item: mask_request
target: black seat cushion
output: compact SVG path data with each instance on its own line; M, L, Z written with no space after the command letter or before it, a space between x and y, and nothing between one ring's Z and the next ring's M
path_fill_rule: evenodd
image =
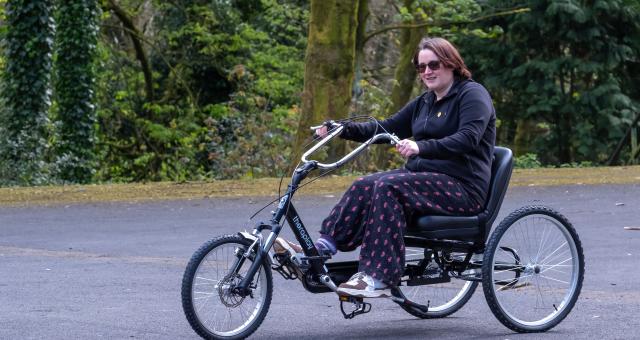
M430 215L419 217L412 222L407 230L407 235L412 236L416 236L428 238L449 239L473 239L481 235L481 229L479 225L479 220L478 216L440 216Z

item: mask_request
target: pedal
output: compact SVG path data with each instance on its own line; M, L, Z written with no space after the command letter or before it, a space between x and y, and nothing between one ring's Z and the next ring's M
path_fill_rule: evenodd
M300 274L299 269L296 268L294 262L293 264L288 253L282 254L274 254L273 256L274 260L280 265L272 266L272 269L277 272L287 280L295 280L299 278Z
M340 304L340 308L343 315L346 319L351 319L358 315L368 313L371 311L371 304L364 302L362 297L355 297L349 296L339 295ZM344 303L351 303L354 308L350 313L345 312Z

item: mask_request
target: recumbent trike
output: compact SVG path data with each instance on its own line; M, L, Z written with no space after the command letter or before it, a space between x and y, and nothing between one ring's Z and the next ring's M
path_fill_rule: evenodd
M552 209L544 206L525 206L511 213L489 234L506 192L513 167L512 151L506 148L495 147L489 195L483 212L476 216L421 216L409 223L404 238L406 253L405 268L401 283L392 289L392 300L409 313L420 318L441 318L456 312L469 300L481 281L489 308L501 323L516 332L541 332L551 329L564 319L574 306L581 289L584 272L584 259L580 240L574 228L566 218ZM270 306L273 288L272 269L287 279L300 279L305 289L312 293L336 292L338 285L348 280L358 269L358 261L328 262L330 256L320 255L291 201L302 181L315 169L328 170L338 168L375 142L383 140L397 143L399 138L386 132L375 135L338 161L328 164L306 159L310 154L341 133L343 126L335 122L331 131L302 156L302 161L293 174L291 182L268 223L259 222L253 231L221 236L208 241L194 253L185 271L182 284L182 301L185 314L192 328L205 339L233 339L247 337L257 329L264 319ZM272 247L281 230L285 218L303 249L305 254L274 254ZM372 306L361 298L339 296L341 311L346 319L369 312Z

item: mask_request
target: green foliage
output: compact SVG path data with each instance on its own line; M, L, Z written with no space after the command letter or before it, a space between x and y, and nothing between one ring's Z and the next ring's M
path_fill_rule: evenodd
M171 180L181 181L214 178L249 178L281 175L298 156L291 155L301 104L309 6L305 0L117 0L136 30L123 29L122 18L107 10L101 18L100 36L96 36L96 1L58 1L54 83L56 100L51 104L49 79L53 41L52 1L0 1L0 33L3 43L0 61L3 100L0 112L0 184L41 184L60 179L66 182ZM601 163L621 138L637 112L640 94L640 4L638 0L585 1L569 0L484 1L460 0L401 0L388 7L371 3L367 30L382 32L368 42L356 87L350 113L385 117L398 100L388 94L393 84L414 76L413 68L398 68L399 41L409 39L396 30L377 30L391 24L427 24L415 35L445 36L459 46L476 79L490 88L499 117L499 144L516 145L518 167L537 167L548 164L577 167ZM400 167L404 160L387 145L380 145L353 164L349 171L371 172L380 167ZM152 73L150 83L141 71L141 58L131 42L132 33L143 45ZM491 18L472 23L472 19L524 4L530 8L529 12ZM423 90L405 80L405 93ZM147 96L146 85L152 83L153 96ZM325 67L324 60L314 66Z
M520 156L518 156L514 158L515 164L514 164L516 168L540 168L542 165L540 161L539 162L538 157L536 154L532 153L527 153L527 154Z
M581 161L583 162L578 162L564 163L560 164L559 168L577 168L592 167L594 166L593 162L587 161Z
M0 22L5 23L6 23L5 7L6 7L7 0L0 0ZM1 36L4 40L4 36L6 33L6 25L4 24L2 25L0 25L0 38Z
M0 115L0 184L37 184L46 182L48 177L45 155L48 145L48 110L51 104L50 73L52 62L53 39L55 27L51 16L52 0L8 0L5 7L6 23L3 50L6 59L2 88L3 107Z
M107 37L99 46L101 67L98 77L99 167L97 179L114 181L153 180L182 180L271 176L280 174L288 165L291 141L302 85L308 9L304 1L289 0L235 1L201 1L181 0L172 2L154 1L157 12L151 31L153 35L149 56L154 72L154 83L157 102L147 103L141 91L143 80L136 63L114 41L119 40L121 33L109 30L104 32Z
M583 2L570 0L557 1L531 0L526 2L532 11L513 16L497 18L491 22L504 33L496 39L466 39L462 45L477 79L488 86L494 98L502 124L500 135L502 144L509 144L520 138L516 133L532 134L536 132L525 129L517 129L518 125L528 120L549 125L549 130L536 134L530 151L541 155L543 163L601 162L607 159L610 151L623 134L625 126L616 122L631 120L634 105L632 88L620 86L629 83L630 74L624 71L640 57L637 38L640 33L640 11L626 6L625 0ZM490 1L494 6L499 7L505 1Z
M56 166L58 170L57 176L65 181L86 183L90 181L95 170L95 126L96 120L94 98L94 67L93 60L97 42L97 20L99 16L96 0L60 0L57 6L56 19L58 24L55 55L56 53L55 71L56 75L54 83L57 106L56 125L58 133L55 148Z
M517 156L514 158L515 164L514 163L515 168L526 169L531 169L544 167L538 158L538 155L533 153L528 153L521 156ZM580 162L563 163L555 167L564 168L575 168L592 167L596 165L592 162L588 161L584 161Z

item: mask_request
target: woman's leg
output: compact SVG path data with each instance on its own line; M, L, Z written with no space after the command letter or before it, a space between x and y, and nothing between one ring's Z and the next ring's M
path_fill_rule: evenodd
M361 244L364 232L365 221L372 203L372 194L378 182L379 178L403 171L404 170L393 170L373 174L359 178L353 183L333 209L329 215L322 223L320 233L322 238L326 238L334 242L338 250L343 251L351 251L357 248Z
M359 270L387 284L397 284L402 276L404 265L405 253L403 237L408 223L414 215L467 215L475 213L480 209L479 205L468 196L461 183L450 177L442 174L425 172L421 173L415 173L405 170L401 173L389 174L378 178L375 188L372 194L372 203L364 231L360 256Z

